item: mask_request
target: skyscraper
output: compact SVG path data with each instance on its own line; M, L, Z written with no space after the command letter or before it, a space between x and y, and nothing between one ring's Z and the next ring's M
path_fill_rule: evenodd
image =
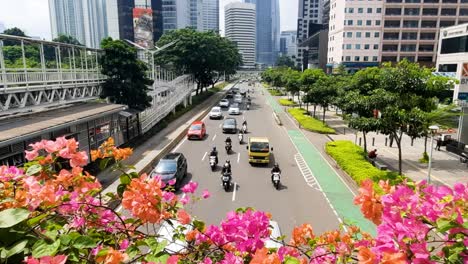
M101 40L108 36L107 19L106 4L106 0L83 0L82 4L83 10L83 18L85 33L85 42L86 46L90 47L99 48Z
M257 37L256 50L256 61L261 64L274 65L279 52L280 24L280 19L279 0L244 0L245 3L251 3L256 5L256 33Z
M203 30L205 31L212 30L218 32L219 30L219 0L203 0L203 7L202 16Z
M167 0L162 3L163 30L166 32L171 30L189 27L192 25L191 16L191 12L190 8L192 4L191 1L193 0Z
M281 32L280 43L280 47L279 52L280 52L282 56L288 56L292 58L294 57L295 58L297 54L297 31L293 30L289 30L291 31L283 31Z
M80 0L49 0L49 10L51 26L52 38L56 38L60 35L66 35L71 36L77 39L81 44L86 44L85 29L85 25L83 19L83 2Z
M235 2L225 6L225 36L236 44L242 56L244 68L255 68L256 48L255 50L256 36L256 13L254 4Z

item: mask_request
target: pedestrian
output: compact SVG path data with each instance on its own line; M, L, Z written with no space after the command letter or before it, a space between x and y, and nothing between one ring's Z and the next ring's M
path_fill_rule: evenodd
M371 164L374 165L375 161L375 160L377 157L377 149L375 149L373 150L368 153L368 157L371 161Z
M393 134L391 134L389 135L390 141L389 146L392 147L394 139Z
M437 138L436 146L436 150L440 151L440 148L442 144L442 140L440 136Z

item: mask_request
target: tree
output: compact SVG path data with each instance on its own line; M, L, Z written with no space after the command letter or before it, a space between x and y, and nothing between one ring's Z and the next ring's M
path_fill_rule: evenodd
M290 68L295 68L295 64L291 57L284 55L277 57L276 66L278 67L282 67L282 66Z
M321 105L322 109L323 109L322 122L325 123L325 115L327 110L331 103L333 103L337 94L338 79L336 79L332 76L324 75L318 79L308 93L309 98L315 103ZM315 105L314 107L314 116L315 114Z
M298 99L300 103L299 93L301 85L300 79L301 75L301 73L300 72L289 68L285 71L281 77L287 92L288 92L292 95L293 99L296 94L298 95Z
M388 63L384 64L381 71L380 80L380 88L373 91L374 101L381 105L377 108L382 113L378 123L380 131L393 137L397 145L399 154L399 173L402 174L402 150L401 141L403 133L412 134L417 127L411 124L423 123L426 114L437 109L437 101L436 96L453 85L450 78L432 75L431 69L419 66L418 64L404 60L397 63L395 67Z
M101 46L104 51L103 55L100 59L100 64L102 67L102 73L108 77L103 85L102 98L108 98L111 102L119 104L124 104L133 109L142 111L151 105L151 98L147 93L149 90L148 86L153 83L146 76L147 66L137 58L136 50L121 40L112 40L112 38L107 38L102 41Z
M204 32L198 32L193 29L188 28L171 31L163 35L157 43L158 46L162 46L172 42L177 42L162 52L156 55L156 62L171 68L179 73L191 74L194 78L197 84L197 95L202 88L215 83L221 74L231 75L235 73L237 68L241 65L242 59L235 44L229 40L212 31Z
M10 35L15 36L24 37L28 37L25 33L24 31L17 27L12 27L14 28L11 28L4 30L2 34ZM4 40L3 44L5 45L3 46L8 46L17 45L18 43L18 41Z
M307 106L307 113L308 111L308 107L309 103L315 104L314 105L314 111L313 116L315 117L317 102L314 97L309 94L309 91L314 88L315 83L321 78L325 78L325 74L322 69L306 69L301 75L300 80L301 86L301 90L306 93L306 95L303 99Z
M82 45L77 39L72 36L63 35L59 35L58 37L53 39L54 42L58 42L63 43L77 45Z

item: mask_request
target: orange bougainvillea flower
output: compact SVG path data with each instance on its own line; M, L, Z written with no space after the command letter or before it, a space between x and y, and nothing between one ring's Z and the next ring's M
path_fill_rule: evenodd
M184 225L186 225L190 223L190 215L184 210L179 210L177 213L177 217L179 222Z
M131 148L119 148L115 147L115 144L113 138L109 137L97 150L92 150L91 153L91 160L94 161L98 159L109 158L113 158L118 161L127 159L128 157L132 155L133 151Z
M263 248L256 251L250 263L251 264L281 264L280 258L279 257L277 253L268 254L268 250L267 248Z
M158 223L164 219L165 214L162 215L161 209L162 195L160 179L155 178L151 179L147 179L147 175L143 174L140 178L133 179L123 194L122 205L123 207L131 212L133 216L139 218L145 223Z
M358 263L361 264L372 264L376 263L376 256L369 248L362 246L360 248L359 246L358 257Z
M291 243L296 246L304 245L307 244L307 243L309 239L313 239L315 236L314 237L312 226L309 224L304 224L302 225L294 228L292 235Z
M407 264L408 262L405 253L401 252L384 252L383 255L382 259L380 263L383 264Z
M383 207L380 200L380 196L375 193L373 187L373 182L370 180L366 180L362 182L362 186L359 189L359 195L355 196L354 203L357 205L361 205L361 211L366 218L372 221L375 225L380 225L382 216Z
M120 264L128 260L128 255L112 248L109 248L106 254L103 256L96 257L96 262L102 264Z

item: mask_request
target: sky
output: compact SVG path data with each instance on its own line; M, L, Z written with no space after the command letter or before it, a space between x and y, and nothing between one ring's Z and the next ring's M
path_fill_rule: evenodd
M5 28L18 27L24 30L28 36L37 37L49 40L51 39L51 34L48 4L48 0L0 0L0 23L4 24ZM298 0L280 0L281 30L295 30L297 25ZM220 25L221 29L224 29L224 5L237 0L220 0Z

